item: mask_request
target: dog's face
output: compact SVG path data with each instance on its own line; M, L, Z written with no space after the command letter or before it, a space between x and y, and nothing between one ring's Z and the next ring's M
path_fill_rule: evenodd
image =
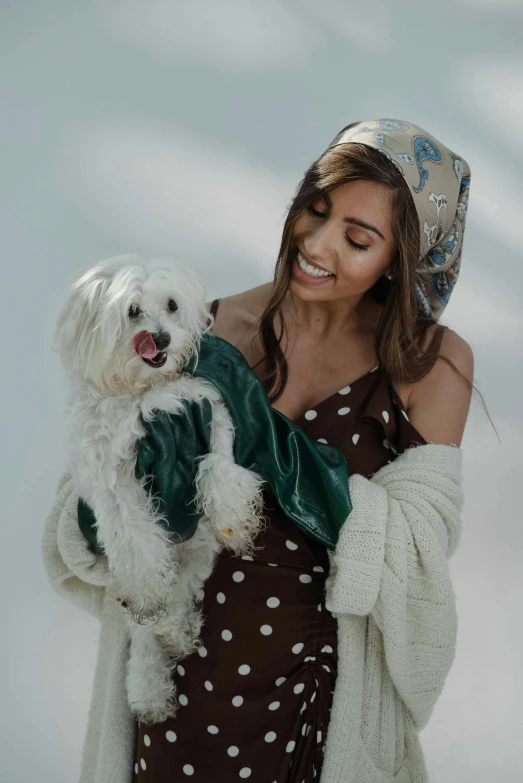
M146 264L136 255L117 257L103 261L90 270L73 286L58 323L55 342L65 366L79 373L106 394L138 393L183 369L193 354L197 354L201 335L211 328L212 319L205 308L205 291L200 279L195 273L178 263L157 261Z

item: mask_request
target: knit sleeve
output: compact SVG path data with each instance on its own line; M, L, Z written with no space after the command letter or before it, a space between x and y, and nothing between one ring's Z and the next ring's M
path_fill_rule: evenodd
M450 446L429 444L410 449L376 473L370 480L358 474L349 479L353 509L342 529L336 551L331 556L332 566L327 585L327 608L334 612L370 616L381 633L387 667L398 693L411 713L417 730L426 726L454 659L457 633L457 617L454 594L447 561L457 547L461 531L460 514L463 503L461 476L461 450Z
M106 555L97 555L92 552L78 525L77 510L78 496L74 490L71 476L64 473L59 482L55 500L45 522L43 536L41 542L41 554L45 572L53 590L64 598L97 618L101 619L105 588L112 580Z

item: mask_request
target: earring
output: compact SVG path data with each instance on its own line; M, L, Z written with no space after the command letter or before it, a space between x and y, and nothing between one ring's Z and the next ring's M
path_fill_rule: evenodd
M386 275L387 279L391 280L392 278L392 274L388 274L390 275Z

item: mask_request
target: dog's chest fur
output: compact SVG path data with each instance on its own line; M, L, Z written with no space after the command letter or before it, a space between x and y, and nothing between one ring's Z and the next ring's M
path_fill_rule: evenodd
M175 380L170 380L138 396L129 396L96 398L84 384L76 385L69 405L69 469L75 480L78 493L91 505L95 493L102 487L115 490L118 483L132 480L136 461L136 443L146 433L141 419L150 420L154 415L153 411L160 410L175 414L180 412L188 400L205 398L218 399L220 394L211 384L188 375L183 375Z

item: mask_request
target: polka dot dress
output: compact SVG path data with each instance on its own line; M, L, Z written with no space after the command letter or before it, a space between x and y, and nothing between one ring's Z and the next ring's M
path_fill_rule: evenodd
M281 510L274 495L266 491L264 512L270 523L258 536L254 556L236 557L223 550L205 587L202 648L178 664L174 673L179 704L176 716L154 725L137 724L137 731L133 783L173 783L187 779L197 783L230 783L247 779L253 783L311 783L320 777L337 670L337 620L325 609L324 590L330 564L326 549L302 533ZM410 423L396 390L377 367L314 407L295 422L309 437L342 448L351 471L368 477L411 445L427 443Z

